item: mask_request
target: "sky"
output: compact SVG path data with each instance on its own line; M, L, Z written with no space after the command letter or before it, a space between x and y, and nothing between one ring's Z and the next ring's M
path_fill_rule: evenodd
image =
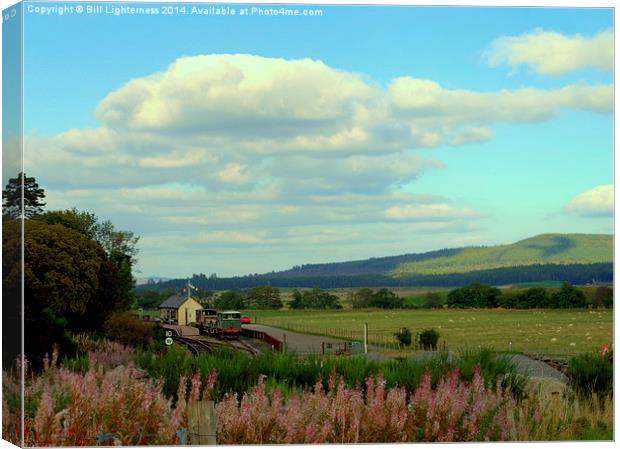
M48 211L73 207L90 212L140 236L136 276L185 277L197 272L225 276L281 270L299 264L362 259L452 247L510 243L542 233L613 233L613 11L608 8L514 8L375 6L296 6L300 16L239 15L245 5L230 5L238 14L223 16L191 14L191 5L182 13L153 15L101 13L46 14L34 7L72 5L60 2L29 2L24 13L24 123L26 172L46 190ZM144 3L133 6L162 8Z

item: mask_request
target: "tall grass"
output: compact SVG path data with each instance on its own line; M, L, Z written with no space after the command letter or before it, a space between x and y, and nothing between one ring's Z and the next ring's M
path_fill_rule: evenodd
M570 380L570 385L576 395L581 398L587 398L595 395L603 398L612 392L613 388L613 361L611 352L602 354L598 353L587 353L574 357L569 360L567 374Z
M363 384L368 377L382 375L388 387L403 387L409 390L416 388L425 372L430 372L432 388L437 386L439 379L454 369L458 369L463 379L471 381L477 364L481 367L481 374L487 386L494 388L498 382L518 399L522 397L526 379L516 373L514 365L506 359L495 357L489 350L483 349L466 353L459 357L452 359L445 354L439 353L423 359L404 359L382 362L371 361L361 357L330 357L308 356L300 359L293 355L276 353L265 353L253 358L241 353L230 351L222 351L211 354L202 354L196 357L183 348L170 347L167 351L159 353L140 351L135 358L137 365L147 371L151 377L163 379L163 392L172 397L178 389L179 378L198 372L204 378L214 370L218 372L218 382L212 396L218 400L230 392L241 395L255 386L260 376L267 376L271 384L280 386L286 389L311 388L320 381L326 389L329 377L333 374L343 378L346 386L352 388Z

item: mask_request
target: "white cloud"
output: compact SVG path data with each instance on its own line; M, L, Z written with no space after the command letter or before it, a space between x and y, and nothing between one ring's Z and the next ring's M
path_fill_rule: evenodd
M567 213L583 217L608 217L613 215L614 205L614 192L613 185L609 184L599 186L581 193L576 196L565 206L564 211Z
M546 75L559 76L577 70L589 67L607 71L613 70L614 44L612 31L604 31L592 37L586 37L579 35L568 36L555 32L536 30L536 31L518 36L506 36L498 38L490 45L485 54L487 60L491 66L508 65L514 67L524 64L532 66L539 73Z
M483 127L469 127L461 130L455 135L450 138L448 142L450 146L459 146L471 143L481 143L489 140L493 138L494 134L493 130L489 128Z
M284 134L296 134L301 126L327 126L327 122L347 119L376 95L375 89L362 80L360 76L328 67L320 61L309 59L289 60L242 54L214 54L179 58L163 72L131 81L120 89L108 95L97 108L97 117L108 126L138 130L179 131L187 132L208 130L212 134L228 133L227 125L232 122L244 125L234 131L255 136L277 132Z
M392 220L433 221L438 221L459 219L468 218L479 218L481 215L470 209L464 208L457 208L449 204L441 203L435 204L409 204L401 206L394 206L385 210L385 217Z
M492 125L499 122L537 122L550 119L566 108L601 113L612 111L612 87L577 84L558 89L522 89L510 91L482 92L445 88L433 81L401 76L385 88L360 75L332 68L319 61L264 58L248 55L208 55L179 59L161 73L133 80L110 94L96 108L102 126L94 129L73 129L51 138L30 137L25 140L25 162L47 192L48 209L75 207L91 211L143 236L139 246L145 255L175 254L184 251L206 254L232 244L236 248L249 245L259 248L303 248L311 256L321 244L355 245L367 241L368 256L402 252L403 232L460 236L478 228L482 214L435 195L402 193L399 189L411 190L419 177L444 165L442 161L416 149L480 143L493 138ZM360 249L346 253L358 258Z
M224 183L237 184L246 184L250 179L248 168L240 164L232 163L226 166L217 174L219 179Z
M436 82L408 77L401 77L393 81L389 88L388 96L395 110L395 115L400 116L403 120L408 119L439 129L462 124L488 124L502 122L539 122L553 118L563 109L570 109L601 113L613 112L613 85L597 85L575 84L552 90L545 90L534 88L524 88L512 91L504 90L496 92L481 92L453 89L445 89Z

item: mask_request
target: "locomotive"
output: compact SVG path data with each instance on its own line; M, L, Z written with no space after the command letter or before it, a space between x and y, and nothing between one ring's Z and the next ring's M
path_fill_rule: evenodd
M237 311L218 311L214 309L203 309L197 311L197 323L200 335L210 335L222 339L238 339L242 333L241 322L241 313Z

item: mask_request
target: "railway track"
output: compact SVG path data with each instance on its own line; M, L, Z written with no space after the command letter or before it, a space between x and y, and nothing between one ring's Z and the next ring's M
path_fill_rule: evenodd
M229 341L230 346L234 347L233 348L247 352L252 356L257 356L260 352L260 351L249 344L242 340L238 340L230 342Z
M183 344L189 348L195 355L205 352L211 353L215 347L212 343L187 337L177 336L173 336L172 339L177 342Z

